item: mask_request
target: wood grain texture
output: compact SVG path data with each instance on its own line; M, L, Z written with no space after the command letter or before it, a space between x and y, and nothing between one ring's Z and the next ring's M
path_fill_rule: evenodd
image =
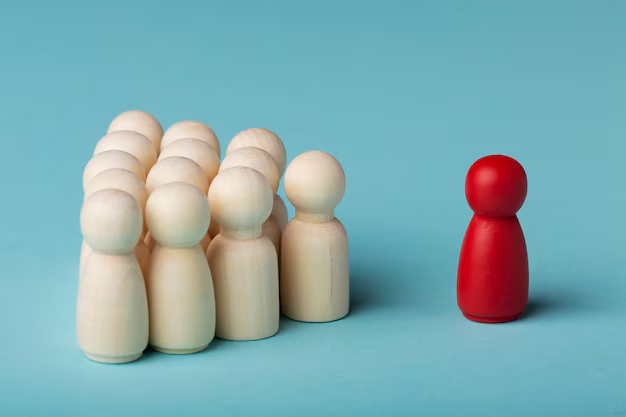
M282 236L280 282L281 310L285 316L295 320L310 322L325 322L340 319L349 313L349 288L350 284L348 238L346 231L342 224L334 215L334 209L343 198L346 183L343 169L337 160L326 152L310 151L300 155L293 160L287 169L285 176L285 193L296 209L296 215L286 226Z
M216 336L223 339L234 340L255 340L270 337L278 332L280 311L279 307L278 258L274 244L263 234L262 226L270 216L273 202L272 190L266 178L256 170L246 167L233 167L222 172L214 179L208 194L211 215L220 226L220 232L211 242L206 254L213 276L215 288L217 315Z
M84 266L78 293L76 322L78 343L86 356L95 361L109 363L123 363L138 359L147 345L149 328L148 305L145 284L137 258L132 252L139 240L143 226L143 218L140 206L134 197L124 191L113 189L104 189L93 193L86 200L81 211L81 229L86 243L91 249Z
M163 185L152 192L146 206L146 220L155 244L151 254L146 283L149 303L150 321L150 344L158 351L174 354L189 354L205 349L213 339L215 334L215 298L211 271L200 242L207 233L210 221L210 215L206 195L194 185L182 182L175 182Z

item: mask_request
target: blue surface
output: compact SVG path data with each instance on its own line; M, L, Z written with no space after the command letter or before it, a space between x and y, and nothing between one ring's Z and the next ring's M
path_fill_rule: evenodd
M0 416L384 416L626 416L626 189L626 52L626 3L619 1L563 1L281 2L269 0L261 2L136 2L106 1L97 6L77 2L9 2L0 10L0 166L2 181L0 276ZM74 327L78 261L81 239L78 220L82 194L82 171L96 143L117 113L136 108L154 113L166 127L181 119L198 119L214 127L225 149L230 138L244 128L262 126L276 131L286 142L289 160L305 150L320 149L334 154L344 166L348 179L346 197L336 211L350 235L353 311L348 318L334 323L313 325L284 320L278 336L264 341L241 343L217 341L201 354L179 357L150 353L137 363L121 366L98 365L84 358L77 346ZM464 320L456 305L456 269L461 240L471 216L463 191L465 173L475 159L491 153L506 153L523 163L529 178L529 196L519 216L526 235L530 255L531 301L523 320L503 325L481 325Z

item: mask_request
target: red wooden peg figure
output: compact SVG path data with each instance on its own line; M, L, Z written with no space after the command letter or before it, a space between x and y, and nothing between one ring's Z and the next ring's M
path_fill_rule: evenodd
M459 308L469 320L486 323L500 323L515 320L523 313L528 301L529 274L527 249L524 236L516 214L523 204L527 193L527 178L523 167L515 160L507 156L499 155L492 155L481 158L471 166L466 177L465 190L467 200L474 213L465 235L460 254L457 282L457 299Z

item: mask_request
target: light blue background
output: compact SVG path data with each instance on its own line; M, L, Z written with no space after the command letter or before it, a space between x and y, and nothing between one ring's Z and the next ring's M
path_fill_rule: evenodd
M626 219L624 215L626 166L626 3L621 1L316 1L299 1L199 2L4 2L0 8L0 170L2 186L0 273L0 415L5 416L405 416L626 416ZM342 321L319 325L282 321L280 335L264 341L240 343L217 341L202 354L180 357L151 353L138 362L122 366L99 365L84 358L76 343L74 326L80 234L78 219L82 195L82 170L111 119L123 111L136 108L154 113L166 127L182 119L198 119L215 128L224 149L236 132L259 125L275 131L285 140L289 160L305 150L318 149L332 153L344 166L348 180L345 198L336 211L350 236L353 313ZM529 195L519 217L527 237L531 275L531 304L523 320L503 325L481 325L464 320L456 305L456 269L461 240L472 214L464 199L464 175L474 159L497 152L518 158L529 174Z

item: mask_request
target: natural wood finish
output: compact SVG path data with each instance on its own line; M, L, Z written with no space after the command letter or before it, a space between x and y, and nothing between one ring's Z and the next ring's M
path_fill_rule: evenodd
M279 319L278 257L272 242L262 234L262 225L270 217L273 200L272 190L266 178L256 170L246 167L233 167L218 174L211 185L208 195L211 214L220 226L220 233L211 241L207 253L207 257L214 279L217 313L216 336L223 339L234 340L254 340L270 337L278 331Z
M86 244L92 248L92 252L87 259L83 269L83 275L79 288L77 307L77 333L78 343L86 356L95 361L107 363L123 363L138 359L148 344L149 321L146 289L138 261L132 252L140 237L143 227L143 218L141 208L135 198L126 192L115 189L105 189L92 193L86 200L81 211L80 225Z
M161 140L163 135L163 129L159 121L152 115L144 111L136 110L130 110L120 114L113 120L109 126L107 133L123 130L128 130L137 132L143 135L150 140L156 152L159 153Z
M137 132L131 131L115 131L108 134L101 138L95 146L94 155L107 151L114 150L118 150L127 152L134 156L139 160L147 175L157 160L157 153L149 139Z
M215 336L215 298L211 273L207 260L199 243L208 230L210 216L206 195L194 185L182 182L174 182L159 187L151 193L146 206L146 221L156 244L151 255L148 271L147 288L150 316L150 344L157 350L165 353L180 354L194 353L205 349Z
M161 145L161 149L164 149L172 143L180 139L189 138L193 138L198 139L207 143L216 151L218 158L221 157L221 150L219 141L214 131L207 125L201 122L193 120L185 120L174 124L164 133Z
M295 320L310 322L325 322L339 319L347 315L349 310L349 264L348 239L345 227L334 217L334 209L341 201L345 191L346 181L343 169L337 160L329 154L319 151L310 151L300 155L292 161L286 171L284 184L286 195L296 209L296 215L287 225L283 233L281 244L281 308L284 315Z
M127 152L116 150L110 150L95 155L87 162L83 175L83 188L97 175L103 171L113 168L120 168L128 170L134 173L145 183L147 177L145 170L137 158Z

